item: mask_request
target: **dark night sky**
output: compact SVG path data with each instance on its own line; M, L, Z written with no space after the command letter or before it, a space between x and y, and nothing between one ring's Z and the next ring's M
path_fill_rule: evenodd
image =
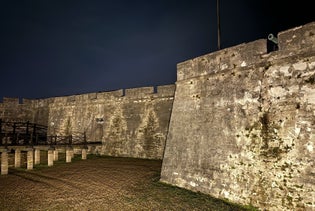
M216 0L132 0L11 0L9 1L0 1L0 97L40 98L87 93L137 87L163 85L175 83L176 79L176 64L183 61L209 53L217 50ZM267 37L270 32L276 34L280 31L315 21L315 11L310 0L291 1L251 0L221 0L221 32L222 48L229 47Z

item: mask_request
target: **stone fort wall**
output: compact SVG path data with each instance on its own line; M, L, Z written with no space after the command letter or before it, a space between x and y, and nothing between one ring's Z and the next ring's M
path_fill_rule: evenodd
M250 204L268 210L315 210L315 204L315 154L314 150L315 142L315 22L278 33L278 51L267 52L267 41L263 39L242 44L180 63L177 67L176 92L175 85L159 86L155 94L153 87L147 87L33 100L26 99L20 104L18 99L5 97L0 105L0 118L5 121L30 121L48 126L48 135L74 135L86 133L88 141L102 141L101 154L107 155L157 159L163 159L161 181L242 204Z
M48 101L46 100L42 100L22 99L22 101L20 104L19 98L12 98L4 97L2 101L2 103L0 103L0 118L2 121L9 122L23 122L30 121L30 122L39 124L43 125L47 125L48 117Z
M138 158L161 159L163 155L172 107L175 85L166 85L164 86L158 86L156 92L154 92L154 87L145 87L107 92L102 92L51 98L35 100L25 100L20 104L18 99L14 98L4 98L0 106L0 118L5 121L28 121L48 126L48 135L66 136L70 135L77 136L81 136L85 133L88 141L102 141L103 145L99 152L104 155L134 157Z
M157 86L157 92L154 94L154 87L145 87L107 92L93 93L64 97L53 98L49 104L48 134L67 135L73 135L86 133L87 140L102 141L103 145L100 153L105 155L157 159L162 159L169 123L170 116L172 108L175 85Z
M267 53L267 41L263 39L239 45L195 58L178 64L177 69L177 79L175 97L162 167L161 181L184 188L209 194L215 197L227 199L231 201L243 204L250 204L268 210L315 210L315 67L315 22L278 33L278 51Z

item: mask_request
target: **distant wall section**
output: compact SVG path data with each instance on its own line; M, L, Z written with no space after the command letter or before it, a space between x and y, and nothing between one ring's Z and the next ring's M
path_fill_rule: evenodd
M2 103L0 103L0 119L2 119L2 121L9 122L25 122L29 121L33 123L41 124L46 126L47 125L48 117L48 104L47 100L37 100L23 99L21 103L20 103L18 98L14 98L4 97Z
M48 131L49 135L81 135L85 133L88 141L102 141L103 145L100 153L105 155L157 159L162 159L163 155L172 107L175 89L175 85L157 86L156 94L153 87L145 87L114 91L110 92L103 92L69 96L52 98L49 99Z

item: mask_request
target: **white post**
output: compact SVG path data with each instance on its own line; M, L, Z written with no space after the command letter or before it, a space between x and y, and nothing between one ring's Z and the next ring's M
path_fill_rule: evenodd
M53 166L54 156L54 149L53 148L49 148L48 151L48 166Z
M39 148L35 148L35 165L40 164L40 149Z
M54 161L58 161L59 157L58 158L59 153L58 155L58 149L55 149L54 152Z
M20 149L16 149L15 152L15 168L17 168L21 167L21 150Z
M8 154L7 149L1 149L1 175L7 175L8 173Z
M72 147L67 147L66 150L66 162L69 163L71 162L73 150Z
M85 148L83 148L81 154L82 152L82 160L86 160L87 158L87 149Z
M33 152L33 148L29 148L28 150L27 148L27 170L32 170L33 168L33 167L34 163L33 165L34 159Z

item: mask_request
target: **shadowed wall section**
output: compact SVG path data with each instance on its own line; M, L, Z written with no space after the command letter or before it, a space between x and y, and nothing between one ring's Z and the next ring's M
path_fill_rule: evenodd
M266 40L259 40L225 49L190 60L178 64L176 90L169 130L163 163L161 181L196 191L200 191L216 197L223 198L242 204L249 204L270 210L276 210L315 209L315 182L314 178L315 158L314 148L315 142L315 22L278 33L279 51L267 53Z

